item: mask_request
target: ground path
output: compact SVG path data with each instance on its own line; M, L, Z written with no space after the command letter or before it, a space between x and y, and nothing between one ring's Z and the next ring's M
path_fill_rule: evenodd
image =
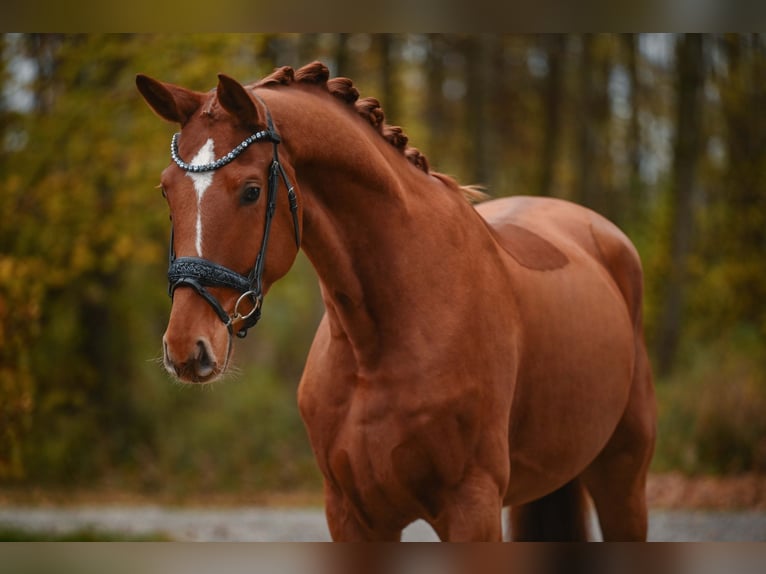
M160 532L175 541L257 541L272 542L295 541L328 541L329 537L322 509L270 508L256 507L211 509L150 506L90 506L86 507L0 507L0 525L31 531L42 531L63 534L69 532L87 530L123 533L127 535L142 535ZM766 512L741 512L658 510L650 514L649 539L655 541L766 541ZM437 540L429 525L418 521L406 529L403 538L407 541L426 541Z
M157 503L151 499L126 497L112 493L80 495L71 492L55 495L25 491L1 491L0 496L0 525L23 530L63 533L86 530L116 532L128 535L162 533L171 539L182 541L326 541L329 536L319 497L315 495L281 500L208 500L192 505ZM651 476L647 490L651 508L649 538L655 541L766 541L766 477L757 475L723 478L706 477L690 480L676 474ZM418 521L406 529L402 539L412 541L436 540L436 536L427 524Z

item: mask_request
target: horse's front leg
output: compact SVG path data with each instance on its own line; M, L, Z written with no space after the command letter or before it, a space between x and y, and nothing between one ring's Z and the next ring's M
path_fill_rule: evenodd
M484 471L477 471L469 474L465 480L456 488L443 497L444 503L439 514L432 525L442 541L456 542L485 541L495 542L502 541L502 487L497 478Z
M356 508L351 500L341 492L329 485L326 480L325 485L325 513L331 537L336 542L395 542L401 539L402 530L387 528L364 520L360 515L360 509Z

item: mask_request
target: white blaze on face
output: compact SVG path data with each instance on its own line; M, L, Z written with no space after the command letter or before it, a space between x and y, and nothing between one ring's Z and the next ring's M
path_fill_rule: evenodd
M187 172L186 176L191 177L197 196L196 244L197 255L202 258L202 213L201 206L203 195L212 183L213 177L213 171L198 173ZM213 140L210 137L190 162L191 165L204 165L215 161Z

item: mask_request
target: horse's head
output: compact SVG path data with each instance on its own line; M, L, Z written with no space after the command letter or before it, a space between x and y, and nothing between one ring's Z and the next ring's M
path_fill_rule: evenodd
M258 320L264 295L271 284L285 274L293 263L300 244L301 215L294 174L265 103L260 98L233 79L220 75L217 89L208 93L197 92L138 75L137 87L151 108L162 118L181 125L181 132L174 137L171 147L172 162L161 174L161 188L169 206L173 232L171 237L169 279L173 304L167 329L163 338L164 362L168 371L187 383L213 381L226 370L232 349L232 334L243 336Z

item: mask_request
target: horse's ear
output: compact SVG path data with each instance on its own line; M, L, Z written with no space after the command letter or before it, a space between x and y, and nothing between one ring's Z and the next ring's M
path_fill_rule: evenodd
M231 115L238 119L244 124L250 127L254 127L258 125L258 111L252 98L245 88L239 82L232 78L223 74L218 74L219 82L217 89L217 96L220 103Z
M161 82L139 73L136 78L136 84L138 89L151 108L161 117L166 120L184 125L201 105L204 95L178 86Z

